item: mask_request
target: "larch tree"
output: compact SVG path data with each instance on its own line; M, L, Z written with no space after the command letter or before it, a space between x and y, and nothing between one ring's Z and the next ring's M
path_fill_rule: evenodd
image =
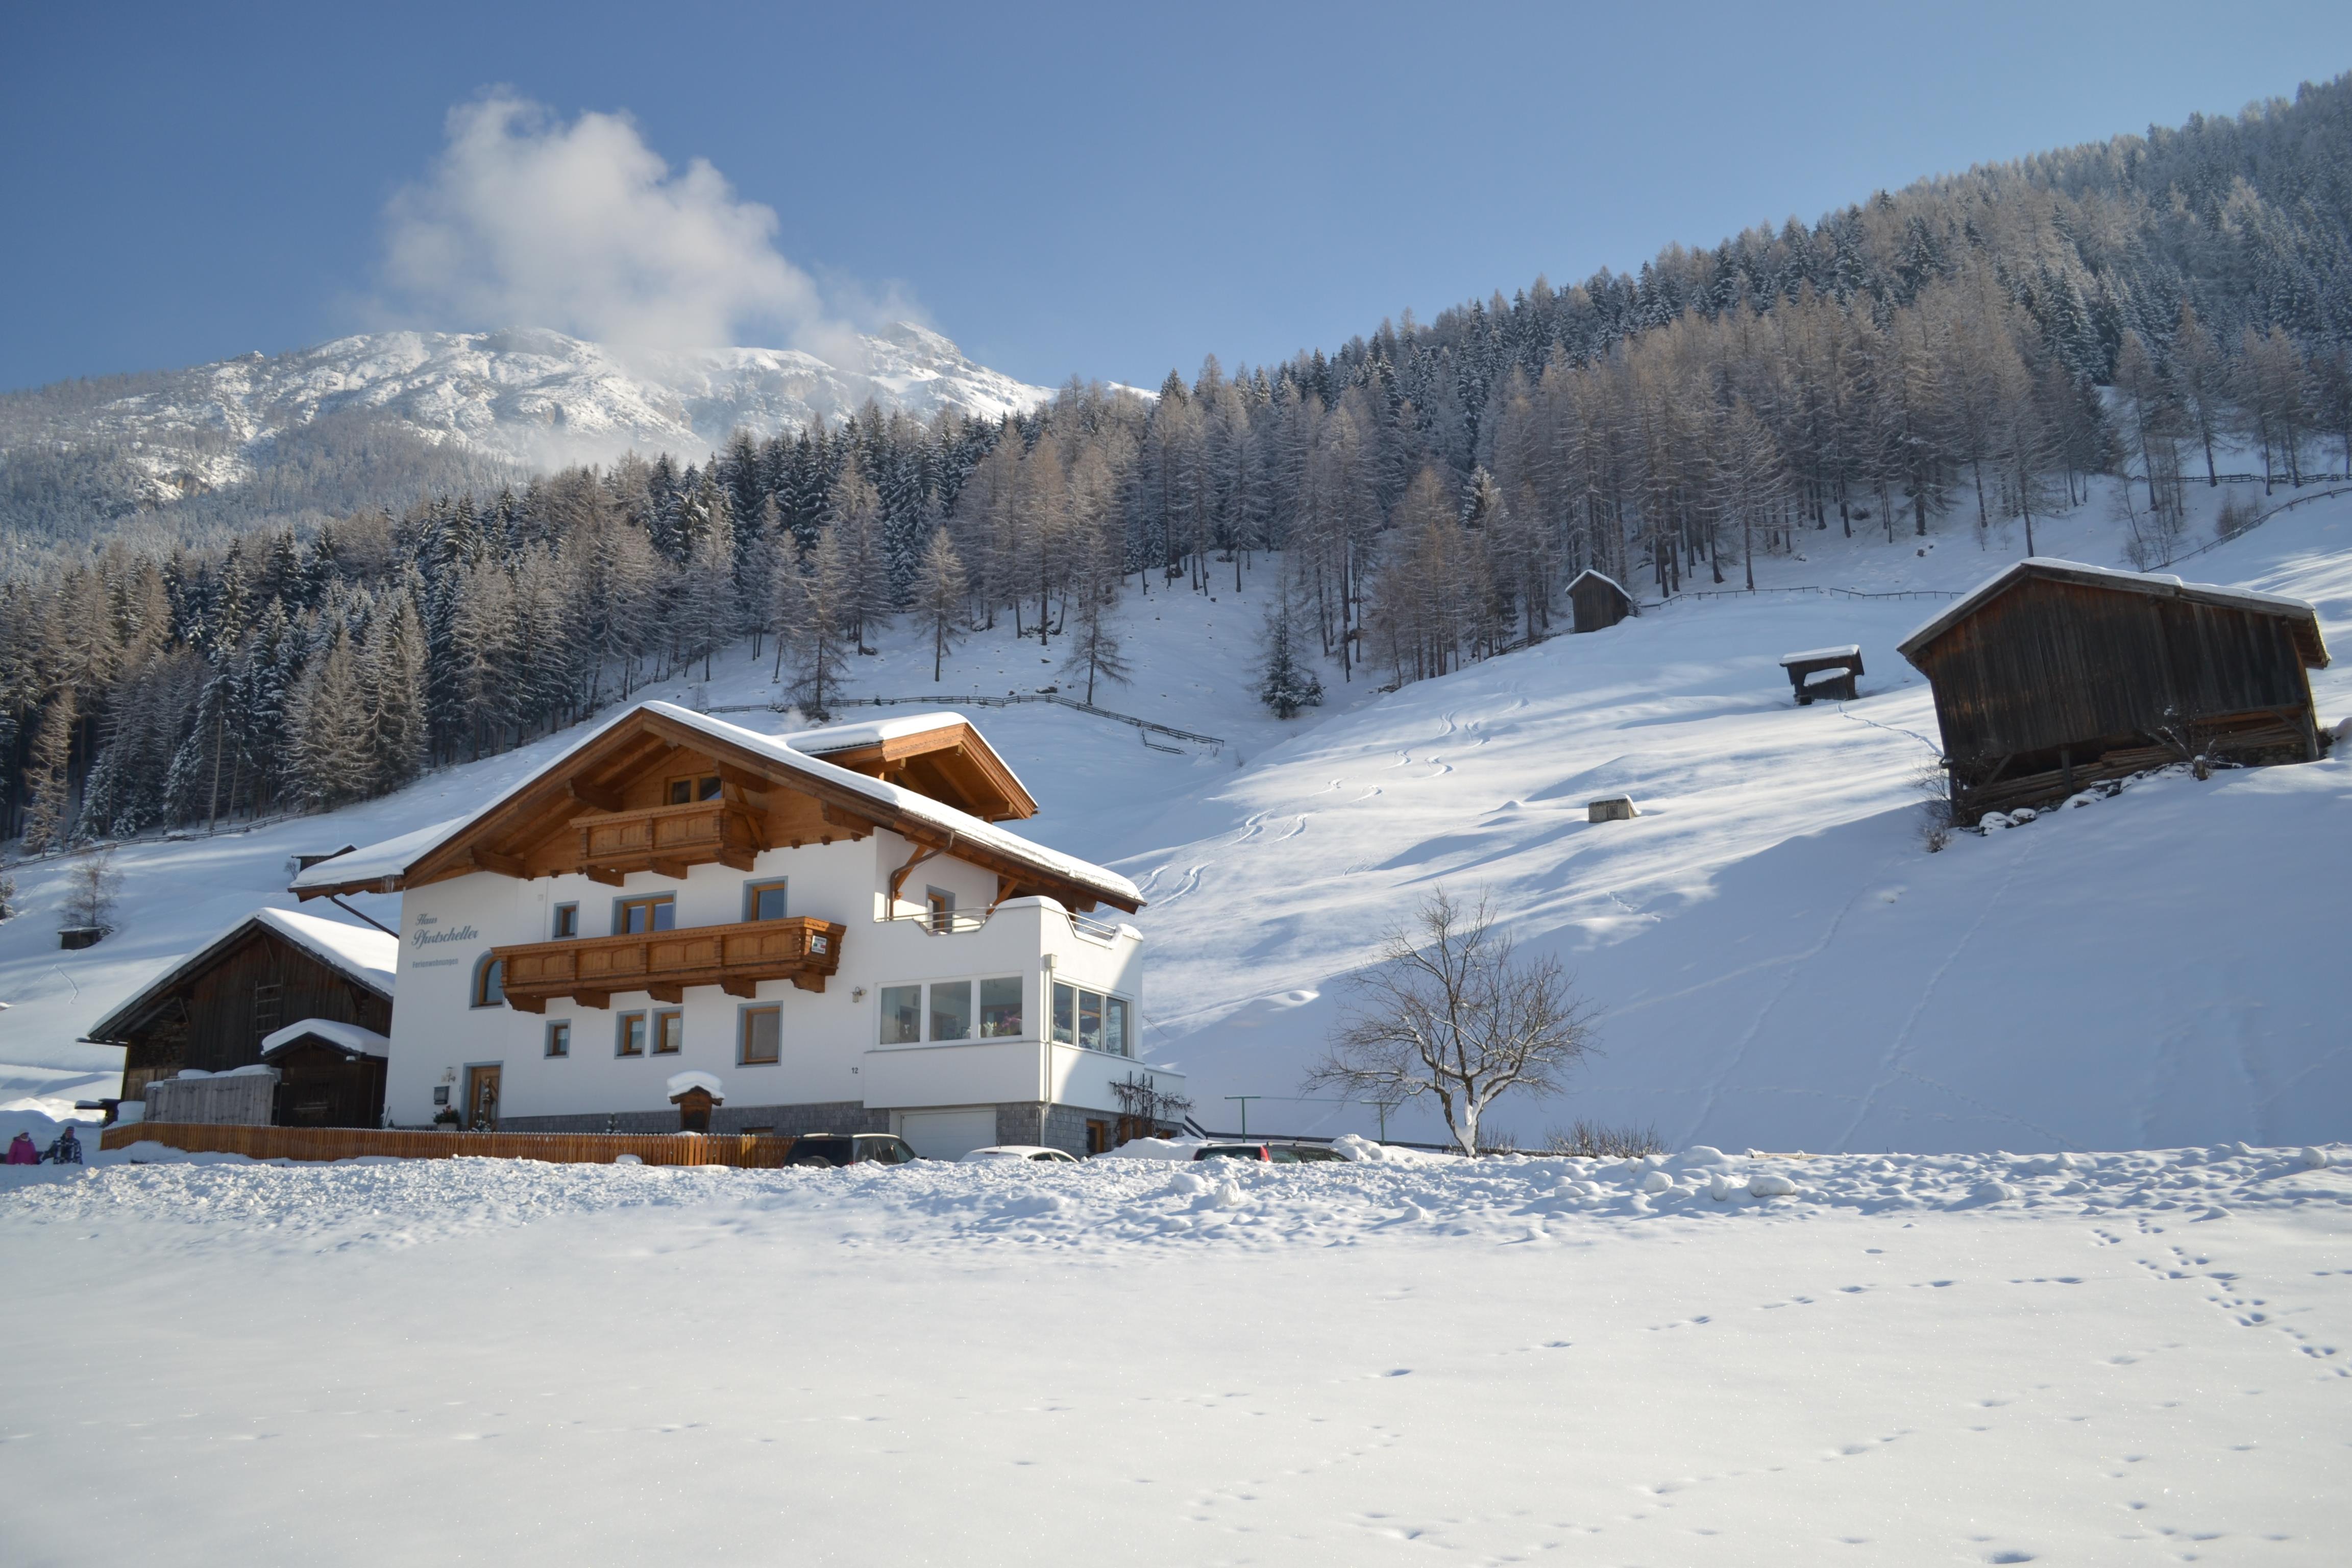
M946 528L935 527L921 558L915 581L916 606L929 630L934 651L934 683L942 678L944 658L962 626L969 587L963 563Z

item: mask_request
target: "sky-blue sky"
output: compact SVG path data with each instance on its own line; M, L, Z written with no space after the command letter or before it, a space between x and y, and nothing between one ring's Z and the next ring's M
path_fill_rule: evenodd
M715 210L773 209L773 246L822 301L777 306L744 338L782 342L793 311L859 321L898 296L983 363L1049 384L1074 373L1149 384L1215 351L1230 367L1339 342L1410 306L1425 318L1467 296L1635 265L1667 241L1708 244L1747 224L1819 213L1920 175L2240 106L2352 68L2352 6L2336 4L1881 5L902 5L638 6L575 0L561 5L19 6L0 52L0 387L290 348L388 321L467 328L545 293L552 267L633 276L646 207L620 204L498 288L419 273L476 266L484 247L460 242L388 270L387 234L523 223L495 177L449 191L448 114L501 85L551 116L514 134L566 142L582 111L623 111L673 174L702 157L733 187ZM774 278L719 284L774 305ZM387 204L407 187L409 229L388 226ZM530 181L526 159L491 173ZM611 135L572 148L591 163Z

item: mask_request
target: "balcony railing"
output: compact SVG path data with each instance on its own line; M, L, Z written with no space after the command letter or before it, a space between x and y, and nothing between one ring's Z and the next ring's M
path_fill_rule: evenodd
M567 997L590 1007L607 1007L614 993L644 991L656 1001L676 1004L688 986L716 984L730 994L750 999L760 981L787 979L800 989L821 993L839 964L845 926L803 917L496 947L491 954L501 965L501 984L508 1005L525 1012L542 1013L548 1000Z
M945 935L972 932L984 929L998 911L989 909L978 910L916 910L878 917L876 923L907 924L916 926L933 935ZM1108 944L1116 942L1121 933L1120 926L1065 910L1057 911L1067 923L1074 933Z
M750 814L741 805L719 798L685 805L663 806L599 816L578 822L580 868L593 879L616 884L627 872L649 870L682 879L690 866L716 862L748 872L762 845Z

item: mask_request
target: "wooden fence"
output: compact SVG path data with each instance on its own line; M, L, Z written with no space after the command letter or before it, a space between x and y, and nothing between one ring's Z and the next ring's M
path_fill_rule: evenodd
M326 1162L367 1156L420 1159L474 1157L606 1163L630 1154L647 1165L722 1165L741 1168L777 1168L785 1164L796 1140L789 1136L504 1132L472 1132L142 1122L109 1126L100 1138L101 1150L120 1150L148 1140L184 1152L237 1153L254 1158Z

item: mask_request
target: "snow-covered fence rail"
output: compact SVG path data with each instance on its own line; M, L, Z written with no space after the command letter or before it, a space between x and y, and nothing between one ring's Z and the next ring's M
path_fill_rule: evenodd
M2303 504L2352 494L2352 486L2340 485L2335 488L2294 497L2259 513L2234 532L2216 539L2167 560L2159 564L2168 565L2191 559L2243 536L2272 518Z
M842 698L836 700L840 707L899 705L1003 707L1019 703L1054 703L1095 716L1125 723L1143 731L1160 734L1198 744L1219 747L1227 743L1223 739L1161 724L1053 693L1008 693L997 696L966 695L931 695L914 697ZM702 710L713 713L786 710L770 704L718 705Z
M423 1159L484 1157L560 1163L612 1163L627 1155L646 1165L719 1165L744 1168L776 1168L787 1164L795 1138L743 1134L662 1134L473 1132L141 1122L108 1127L100 1138L102 1150L121 1150L146 1141L190 1153L235 1153L257 1159L327 1162L367 1156Z

